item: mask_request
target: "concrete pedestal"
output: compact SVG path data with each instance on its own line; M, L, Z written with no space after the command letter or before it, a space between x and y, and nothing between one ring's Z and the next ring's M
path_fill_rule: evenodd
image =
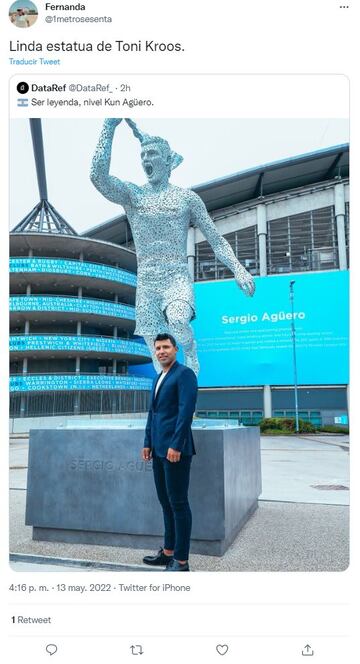
M151 463L145 463L140 458L144 431L138 428L96 430L89 428L74 430L32 430L30 434L26 524L33 526L33 539L42 540L154 549L163 544L163 526L162 511L155 492ZM223 555L242 527L257 507L258 496L261 492L260 442L259 429L255 427L243 428L193 429L197 454L193 457L189 498L193 515L191 552L219 556Z

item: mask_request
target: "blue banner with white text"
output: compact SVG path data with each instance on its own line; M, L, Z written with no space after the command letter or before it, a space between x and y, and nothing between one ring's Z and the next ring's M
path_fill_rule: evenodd
M199 387L219 387L268 385L291 385L294 381L293 348L291 330L292 318L289 294L290 281L294 280L294 319L298 384L348 384L348 271L336 271L316 273L260 277L256 278L256 291L253 298L247 298L233 280L202 282L195 283L197 317L193 324L197 341L201 368L199 378Z

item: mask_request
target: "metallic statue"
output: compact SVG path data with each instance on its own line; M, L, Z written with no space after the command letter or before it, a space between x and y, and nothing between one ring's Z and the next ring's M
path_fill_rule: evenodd
M135 334L143 336L152 354L155 369L159 372L161 368L154 355L153 340L158 333L169 331L182 346L186 365L199 374L199 365L193 333L190 323L195 317L195 306L192 282L187 263L187 235L190 224L199 228L211 246L217 258L233 272L236 282L246 295L253 296L255 286L252 277L238 261L229 244L219 233L209 215L203 202L195 192L168 183L171 173L183 160L181 156L172 151L167 141L162 138L142 133L133 121L125 119L141 146L141 161L148 181L143 187L121 180L109 174L113 136L116 128L123 119L105 119L100 137L91 166L91 182L107 199L124 207L131 228L136 250L138 267L136 301L136 325Z

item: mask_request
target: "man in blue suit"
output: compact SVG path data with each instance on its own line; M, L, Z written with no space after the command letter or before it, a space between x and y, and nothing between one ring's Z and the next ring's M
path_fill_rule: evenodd
M188 500L188 492L191 462L195 451L191 429L193 414L195 410L197 394L197 381L195 373L189 368L176 361L177 348L175 340L170 334L158 334L154 341L155 355L163 370L154 381L145 434L143 458L146 462L152 459L155 484L158 498L163 510L165 530L164 545L156 555L144 557L143 562L149 565L166 566L166 571L190 571L188 561L192 520L191 512Z

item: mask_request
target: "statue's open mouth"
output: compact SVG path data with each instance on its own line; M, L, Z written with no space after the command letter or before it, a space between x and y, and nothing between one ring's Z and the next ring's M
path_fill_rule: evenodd
M148 176L151 176L153 173L153 166L149 164L146 164L144 168L145 168L145 171Z

